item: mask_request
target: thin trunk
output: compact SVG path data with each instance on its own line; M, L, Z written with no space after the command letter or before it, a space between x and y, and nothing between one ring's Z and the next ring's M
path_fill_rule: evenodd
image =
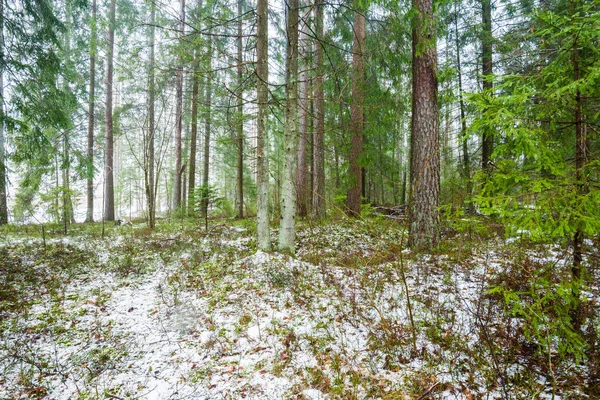
M7 186L7 179L5 155L4 118L4 71L5 67L4 52L4 36L3 32L4 22L4 0L0 0L0 225L7 224L8 222Z
M269 221L269 191L268 136L268 0L257 0L257 41L256 48L257 61L256 65L258 114L257 119L257 239L257 245L260 250L266 251L270 251L271 247Z
M364 45L366 38L365 17L362 12L355 11L354 34L354 40L352 52L352 96L353 100L351 106L351 131L349 160L350 164L350 186L347 192L347 202L346 200L347 211L350 216L360 216L361 195L361 191L364 192L364 175L361 160L363 148L364 102L364 82L365 70Z
M325 123L324 90L324 69L323 65L324 61L322 40L324 36L324 3L320 0L315 0L315 31L316 37L314 45L315 69L314 88L315 106L315 124L313 134L313 180L312 203L312 213L313 219L319 219L324 218L326 213L325 200L325 178L324 139Z
M86 222L93 222L94 204L94 189L93 185L94 171L94 131L95 117L94 113L95 107L95 72L97 40L96 13L97 5L96 0L92 0L92 6L90 48L89 56L90 60L89 96L88 115L87 157L88 166L87 169L87 203Z
M295 252L295 234L296 194L295 188L297 153L298 105L298 33L299 13L298 0L287 0L286 4L288 8L287 35L286 95L286 102L284 136L284 167L282 184L281 213L281 218L278 247L280 251Z
M437 57L435 40L436 36L435 23L433 13L433 0L413 0L413 8L417 11L413 21L412 44L413 62L411 148L411 163L410 167L411 193L409 204L409 246L414 247L423 247L437 242L439 234L439 219L438 212L440 188L440 155L438 126L437 81L436 71Z
M191 120L191 131L189 163L189 176L188 183L189 187L188 194L188 215L194 215L194 193L195 187L196 165L197 142L198 120L198 104L199 82L199 59L198 61L199 53L198 49L196 49L196 59L194 62L193 76L192 97Z
M114 151L113 134L113 117L112 113L113 93L113 58L114 48L116 0L111 0L109 14L107 58L106 77L106 108L105 112L106 132L105 163L105 189L104 220L109 221L115 221L114 199L113 152Z
M482 65L483 87L484 91L492 89L492 82L488 79L493 74L492 53L492 35L491 12L491 0L481 0L482 8ZM489 128L483 130L482 139L482 169L489 172L491 155L493 151L493 134Z
M212 66L212 39L209 38L207 51L208 53L208 70L209 72L206 78L206 98L205 96L206 104L205 125L203 171L203 186L207 191L209 183L210 150L211 123L212 89L212 74L211 70ZM208 199L206 196L202 202L202 215L205 220L207 220L208 210Z
M298 217L306 217L308 213L308 202L309 198L308 185L308 169L307 158L308 136L309 100L308 95L310 87L309 85L308 64L306 60L309 52L308 48L310 42L307 33L305 32L308 28L303 22L300 37L300 42L301 60L304 60L300 79L299 110L299 130L297 164L296 185L298 212ZM305 14L304 19L309 17Z
M155 73L154 69L155 65L155 30L156 8L154 2L151 5L151 12L149 28L150 56L148 74L148 96L147 100L148 116L147 151L145 162L145 185L147 202L148 216L148 226L151 230L155 228L156 198L157 182L155 185L155 169L154 171L155 158Z
M460 138L462 145L462 167L463 177L466 181L467 201L466 207L468 212L473 212L474 211L472 202L470 200L473 190L473 183L471 179L471 164L468 146L468 137L465 112L464 95L462 81L462 73L460 51L460 46L458 24L458 16L457 3L455 3L455 17L454 21L455 25L455 40L457 59L457 70L459 90L459 100L461 124Z
M181 204L182 188L182 142L183 120L183 82L184 78L183 63L183 53L182 50L179 59L180 64L177 68L176 77L176 116L175 139L175 165L173 189L173 211L177 211ZM180 0L180 44L183 43L183 38L185 34L185 0Z
M242 0L238 0L237 7L238 17L237 34L238 32L237 43L237 83L238 87L237 94L237 111L238 115L237 128L237 183L236 187L237 191L237 218L242 219L244 216L244 168L244 126L243 103L243 47L242 36L243 32L242 19L243 7Z

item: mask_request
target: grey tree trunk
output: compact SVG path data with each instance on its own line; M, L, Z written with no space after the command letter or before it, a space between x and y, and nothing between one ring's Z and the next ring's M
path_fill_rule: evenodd
M156 8L154 2L152 2L149 29L150 56L148 72L148 95L147 99L148 119L148 127L146 144L145 165L145 186L147 202L148 218L148 226L151 230L155 228L156 199L156 190L159 182L155 182L155 83L155 30Z
M212 91L212 58L213 54L212 47L212 39L209 38L207 51L208 55L208 69L209 73L206 77L205 86L206 91L205 98L206 104L205 125L203 171L203 184L204 188L208 188L209 182L210 152L211 122ZM202 202L202 215L205 221L207 221L209 201L205 196Z
M309 190L308 185L308 169L307 158L308 138L309 98L308 96L310 88L308 70L309 66L306 60L309 52L310 42L307 33L308 28L305 22L300 22L300 41L299 45L300 57L304 62L302 64L302 71L300 75L299 112L299 128L298 153L296 183L298 217L306 217L308 213ZM304 20L308 19L309 15L304 15Z
M413 21L412 38L412 56L413 62L412 101L411 150L410 179L411 183L411 195L409 203L409 246L414 247L423 247L437 242L439 234L439 221L438 212L440 188L440 153L438 127L437 85L436 66L437 62L435 21L433 15L433 0L414 0L413 4L416 14Z
M97 46L97 27L96 23L97 5L96 0L93 0L91 8L92 13L91 22L90 51L89 50L90 64L89 93L88 118L87 153L87 160L88 164L87 175L87 201L86 222L93 222L94 202L94 187L93 183L94 173L94 137L95 117L94 113L95 107L95 69Z
M257 119L257 239L257 245L260 250L267 251L271 251L271 246L269 220L269 188L268 137L268 0L257 0L257 42L256 47L257 61L256 65L258 114Z
M104 220L109 221L114 221L115 217L114 187L113 164L114 149L113 134L113 117L112 113L113 93L113 72L114 34L116 5L116 0L111 0L110 4L108 34L107 56L106 79L106 108L105 112L106 134L105 157L105 171L104 216Z
M298 33L299 13L298 0L286 0L288 17L287 24L287 54L286 77L286 102L284 136L284 165L281 195L281 217L278 247L280 251L295 253L295 222L297 194L295 188L297 153L298 107Z
M366 38L366 22L364 14L359 11L355 11L354 34L354 40L352 52L352 95L353 101L351 105L351 128L350 151L349 157L350 165L350 186L347 192L347 202L346 200L347 211L350 216L360 216L361 193L363 186L363 168L361 164L361 160L363 148L364 106L364 84L365 74L364 45Z
M326 213L325 204L325 181L324 170L325 166L324 153L324 133L325 129L324 124L325 119L324 106L323 50L321 42L324 36L324 3L320 0L315 0L315 35L316 35L314 52L315 62L314 95L315 109L315 124L313 134L313 180L312 203L312 213L313 219L319 219L324 218Z
M182 142L183 120L183 82L184 78L183 63L183 54L180 54L180 64L177 68L176 79L177 77L176 88L176 116L175 139L175 155L176 159L175 164L173 191L173 211L177 211L181 204L182 188ZM180 43L183 43L183 38L185 34L185 0L180 0Z
M242 0L238 0L237 4L238 20L237 31L238 35L237 40L237 83L238 87L237 94L237 111L238 115L237 126L237 186L237 218L242 219L244 216L244 160L244 129L243 106L243 66L242 19L243 7Z

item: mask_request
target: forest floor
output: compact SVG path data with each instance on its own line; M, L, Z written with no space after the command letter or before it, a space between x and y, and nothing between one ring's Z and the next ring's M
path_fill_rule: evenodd
M463 222L459 231L449 229L440 247L415 254L404 247L405 233L399 224L380 217L356 221L341 219L316 225L299 222L296 256L256 251L254 220L212 220L206 232L198 221L161 222L153 233L140 224L107 227L105 238L100 237L100 224L74 225L66 236L48 227L44 244L38 226L5 227L0 233L0 398L110 399L441 399L600 398L599 289L598 249L587 243L589 278L582 295L584 323L581 336L569 329L566 285L570 261L565 244L532 244L525 238L504 238L492 224L479 219Z

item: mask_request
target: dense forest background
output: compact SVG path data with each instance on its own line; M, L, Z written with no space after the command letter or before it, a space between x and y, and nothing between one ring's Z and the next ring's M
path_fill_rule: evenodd
M0 0L0 389L0 397L105 398L171 397L210 398L501 398L598 398L600 387L600 0L539 0L285 1L26 0Z

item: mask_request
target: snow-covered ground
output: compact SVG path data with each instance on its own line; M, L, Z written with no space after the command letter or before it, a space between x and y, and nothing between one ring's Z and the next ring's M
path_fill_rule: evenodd
M517 243L492 238L476 245L457 242L450 251L413 255L402 247L404 230L390 222L373 221L302 227L299 232L297 257L256 251L252 233L241 226L216 225L208 234L196 229L179 229L148 235L125 229L104 239L86 236L48 239L45 250L40 241L16 235L0 242L0 263L5 262L0 311L0 398L94 399L98 398L187 399L296 399L526 398L571 398L593 393L592 366L558 358L555 347L549 347L550 367L544 364L548 356L527 348L536 340L523 338L523 321L505 313L505 306L487 292L515 269ZM568 261L560 249L546 246L542 250L523 250L522 260L566 270ZM585 292L595 306L598 289L592 286Z

